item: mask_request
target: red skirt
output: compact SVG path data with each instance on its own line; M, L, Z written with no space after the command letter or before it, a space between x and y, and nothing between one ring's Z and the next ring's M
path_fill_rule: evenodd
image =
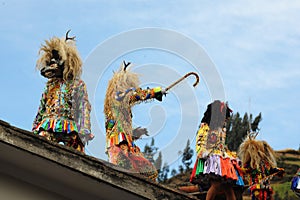
M128 151L129 150L122 150L120 147L116 146L112 146L108 149L109 161L109 162L114 164L118 166L123 170L129 171L129 172L133 173L137 173L155 181L158 175L157 170L151 162L147 159L144 156L141 152L132 150Z

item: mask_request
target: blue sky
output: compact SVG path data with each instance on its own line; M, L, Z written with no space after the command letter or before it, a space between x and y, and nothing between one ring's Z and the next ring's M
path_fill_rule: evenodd
M244 113L249 111L255 115L261 112L263 119L260 125L261 130L258 139L267 140L274 149L299 148L300 112L298 105L299 100L300 56L300 1L259 0L245 1L191 1L152 1L140 0L118 1L102 1L90 0L74 1L0 0L0 42L1 46L0 75L1 93L0 118L16 126L30 130L46 80L35 69L39 47L44 40L54 36L63 36L68 29L72 29L70 35L76 35L78 49L85 63L89 57L104 41L126 31L151 27L171 30L179 33L198 43L205 51L216 67L221 77L227 99L234 112ZM162 103L155 102L136 106L134 110L135 115L134 124L145 126L156 136L157 146L173 146L174 135L184 136L183 132L189 132L188 138L192 140L199 121L210 100L209 92L205 83L205 77L201 77L201 82L198 88L189 90L189 94L196 97L194 103L190 103L185 87L189 88L193 81L193 77L170 92ZM91 90L92 85L87 85L93 105L93 116L97 119L93 123L93 131L97 137L87 148L89 154L104 159L103 114L102 98L105 88L105 84L123 58L136 63L135 69L142 75L141 81L145 86L149 83L166 85L174 79L167 79L168 75L162 76L164 66L177 73L178 77L194 68L179 57L163 51L145 49L128 53L113 60L107 68L95 90ZM185 146L186 141L180 140L181 146L175 142L174 155ZM177 116L178 110L184 117L190 116L189 121L176 127L183 119ZM152 72L143 71L149 63L155 63L152 67ZM186 105L195 106L190 110L182 111ZM99 67L106 54L99 56ZM83 78L88 82L89 76L84 71ZM145 137L140 145L149 142ZM157 125L164 128L157 130Z

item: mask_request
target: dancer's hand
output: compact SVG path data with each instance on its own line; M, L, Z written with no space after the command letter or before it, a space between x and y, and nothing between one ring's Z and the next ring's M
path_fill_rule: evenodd
M167 92L165 88L161 88L163 89L161 91L164 96L166 96Z
M162 96L165 95L165 97L167 93L165 89L163 89L160 87L155 87L157 88L153 88L155 94L154 98L158 100L158 101L162 101Z

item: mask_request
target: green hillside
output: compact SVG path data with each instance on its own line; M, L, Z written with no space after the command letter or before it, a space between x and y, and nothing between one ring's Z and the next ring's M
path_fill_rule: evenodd
M272 179L271 184L273 188L274 192L273 196L274 200L299 200L299 199L293 192L290 188L291 184L291 180L297 171L297 170L300 166L300 151L295 150L291 149L288 149L284 150L276 151L277 157L277 166L285 169L285 173L283 177L284 178L275 177ZM191 185L189 182L189 178L191 173L191 169L183 173L176 175L162 183L166 185L173 188L177 188L184 185ZM243 198L244 200L251 199L247 190L247 188L244 193L244 197Z
M299 197L298 197L292 192L290 188L291 184L291 180L297 171L297 170L300 166L300 153L299 149L298 151L291 149L287 149L285 150L277 151L277 156L278 166L284 168L286 173L282 179L275 177L274 178L272 182L272 184L274 191L274 200L299 200Z

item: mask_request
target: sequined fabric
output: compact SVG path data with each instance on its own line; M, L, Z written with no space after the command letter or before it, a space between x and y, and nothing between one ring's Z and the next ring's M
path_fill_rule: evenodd
M123 101L117 95L115 103L111 106L111 110L107 113L105 113L106 117L106 121L105 125L106 129L106 148L109 158L109 162L110 162L132 172L136 172L145 176L153 180L155 180L157 176L157 171L155 167L148 161L140 151L139 147L135 144L132 138L132 116L131 107L136 104L142 102L155 98L161 98L161 88L155 88L151 89L149 88L144 90L140 88L137 89L131 88L131 92L129 98L129 102Z
M248 181L250 186L249 187L251 195L253 200L267 200L272 199L273 191L272 187L271 186L271 180L275 174L281 176L284 172L283 168L271 167L268 162L264 162L262 163L261 163L260 167L256 169L252 169L249 165L249 163L245 163L243 169L246 173L246 177Z
M196 142L196 149L197 157L190 179L191 182L195 184L205 184L211 180L220 180L220 181L238 185L244 185L241 175L242 173L239 166L237 161L237 157L234 152L229 151L225 143L226 136L226 132L225 128L219 127L211 131L207 123L201 123L200 127L197 133Z
M33 123L32 131L36 134L44 135L41 133L44 131L56 133L63 133L66 137L70 136L75 133L79 135L78 142L83 146L90 140L94 137L91 132L90 115L91 107L89 103L88 98L86 87L83 81L78 79L65 81L64 80L55 78L56 79L49 79L47 83L41 99L37 114Z

